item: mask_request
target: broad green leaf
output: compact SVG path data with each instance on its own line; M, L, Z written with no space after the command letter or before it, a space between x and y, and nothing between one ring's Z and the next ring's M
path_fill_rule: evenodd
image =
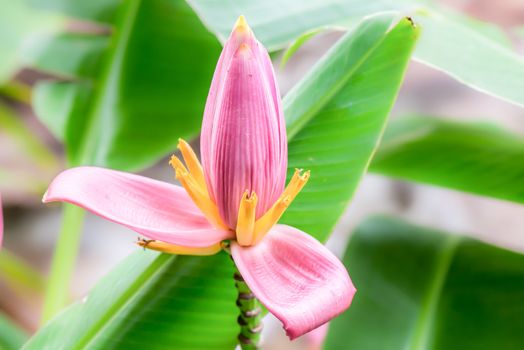
M469 25L456 16L449 15L445 10L440 12L428 10L413 17L421 24L423 33L415 54L415 58L423 63L446 73L461 82L475 89L524 107L524 58L511 50L506 44L507 40L500 41L500 35L478 30L479 24Z
M326 239L351 198L367 167L384 129L388 114L395 100L412 49L419 32L408 19L403 19L389 31L394 14L382 14L364 22L354 32L346 35L286 97L284 101L285 114L288 122L288 134L291 138L289 145L289 177L297 167L311 170L311 176L307 185L284 215L282 222L299 228L321 240Z
M236 323L235 293L233 277L233 264L225 253L209 257L177 257L150 251L137 251L121 263L97 285L83 301L75 303L53 320L25 345L24 349L50 349L61 348L70 350L79 349L162 349L170 348L183 349L234 349L238 327Z
M21 347L28 337L26 333L17 326L12 323L7 317L0 313L0 350L17 350Z
M451 188L476 194L524 203L524 163L524 139L493 125L482 123L465 123L446 121L428 117L413 117L396 121L388 127L382 143L371 165L371 171L393 177Z
M296 52L300 48L311 39L321 33L336 28L328 27L318 28L306 32L301 35L292 42L285 51L282 56L280 63L280 69L283 69L288 61Z
M87 120L85 117L85 112L89 107L89 100L92 94L92 90L89 83L79 82L74 83L70 82L51 82L45 81L37 84L34 89L33 94L33 105L36 114L39 118L48 128L56 138L66 143L70 150L80 150L87 125Z
M318 179L308 184L309 192L299 195L304 198L292 205L297 207L287 221L302 219L301 229L316 229L317 238L326 238L339 215L316 210L317 200L338 202L333 210L341 210L346 205L357 182L363 172L379 137L389 109L394 100L407 61L417 33L408 20L401 20L395 27L395 16L388 14L369 18L340 41L286 99L284 103L289 120L289 128L295 134L290 145L290 166L311 166ZM104 349L108 348L123 349L163 348L190 349L233 349L239 329L236 323L235 291L232 278L233 264L224 253L211 257L175 257L140 251L131 256L104 279L90 294L84 302L74 304L47 325L26 345L26 349L54 348L61 345L68 349ZM356 139L363 150L353 158L347 158L348 150L355 144L341 140L336 134L342 129L346 133L346 124L355 129L347 137ZM304 142L314 145L325 141L328 136L336 147L324 147L318 150L329 154L315 153L316 148L307 147ZM362 168L337 174L340 168L345 168L349 163ZM307 157L308 153L314 158L322 156L324 168ZM332 189L337 186L342 186L339 194L334 195ZM348 105L355 105L354 112L348 113ZM315 127L321 132L317 135L312 134ZM304 147L306 154L300 153L298 147ZM324 181L333 181L327 188ZM64 335L63 328L68 327L68 333ZM316 104L307 99L318 99ZM346 186L349 177L352 181Z
M339 25L347 25L348 20L358 20L367 15L388 10L396 10L400 8L407 8L403 1L398 1L402 5L394 4L386 0L366 1L360 0L267 0L262 2L254 0L225 0L221 1L211 0L187 0L208 27L222 41L227 39L230 28L230 23L234 22L239 15L244 15L260 41L272 51L283 47L289 42L299 37L310 30L334 24ZM275 11L278 11L278 16L275 16Z
M255 0L226 0L220 1L198 0L188 0L211 30L224 40L228 28L226 24L239 15L244 14L262 41L272 49L280 48L307 32L329 25L347 25L364 16L380 11L395 10L407 15L412 15L416 23L420 23L423 29L419 44L414 54L415 58L428 65L442 71L468 86L524 107L524 59L513 51L507 44L508 38L500 39L502 37L500 29L451 12L444 8L428 5L426 1L406 0L391 1L385 0L267 0L262 2ZM278 16L273 15L278 8Z
M489 245L472 239L411 225L398 220L383 217L369 220L360 226L350 240L344 261L358 290L351 306L345 313L331 322L325 349L357 349L361 350L390 349L418 350L423 349L474 349L478 350L499 349L522 349L524 345L522 334L522 315L524 311L524 255Z
M26 5L24 1L16 1L0 0L0 84L4 83L13 77L13 76L21 67L23 63L23 52L25 47L45 38L64 26L64 22L62 18L32 9Z
M68 80L78 79L95 80L103 62L103 53L109 48L109 37L105 35L70 33L60 33L55 36L32 45L25 50L25 60L28 65L39 70L47 72ZM39 101L34 103L38 104L43 102Z
M131 0L120 4L111 37L75 34L61 35L32 51L31 60L35 66L63 77L75 77L74 81L60 82L46 82L36 88L35 108L39 116L59 138L65 140L71 165L90 164L128 170L143 168L175 149L179 137L189 138L195 135L199 129L205 100L220 47L215 38L209 34L189 8L183 1L155 0L147 1ZM66 58L67 63L58 64ZM64 52L74 53L65 56Z

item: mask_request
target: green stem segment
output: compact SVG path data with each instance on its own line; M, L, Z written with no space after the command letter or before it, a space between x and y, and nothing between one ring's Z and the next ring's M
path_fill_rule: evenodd
M69 297L69 286L75 263L84 217L84 209L67 204L63 208L63 216L61 232L60 232L51 267L42 316L42 324L50 319L67 304Z
M31 90L30 86L26 84L19 81L14 80L0 86L0 95L4 96L21 103L27 104L31 104Z
M236 303L239 309L240 313L237 321L240 326L240 332L238 336L239 343L242 350L252 350L259 349L258 343L259 345L260 335L263 327L261 319L262 317L262 311L259 302L254 295L238 271L237 269L234 274L235 284L238 294Z

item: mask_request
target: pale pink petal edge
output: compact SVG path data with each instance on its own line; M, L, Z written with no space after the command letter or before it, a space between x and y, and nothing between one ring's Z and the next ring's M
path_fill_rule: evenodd
M183 188L137 175L98 167L77 167L65 171L59 174L52 182L43 198L44 203L59 201L66 202L79 206L113 222L123 225L149 238L173 244L191 247L206 247L232 237L231 233L211 226L191 200Z
M337 257L319 242L307 234L295 228L284 225L277 225L258 245L250 247L243 247L234 242L231 245L231 252L237 267L248 285L260 301L266 306L269 311L282 321L287 334L292 340L326 323L349 307L356 291L344 266Z
M329 322L328 322L315 329L305 334L304 334L302 338L305 338L305 342L308 350L321 350L322 348L329 329Z

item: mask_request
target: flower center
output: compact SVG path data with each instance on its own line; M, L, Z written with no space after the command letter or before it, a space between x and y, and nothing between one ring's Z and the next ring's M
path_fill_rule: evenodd
M277 222L291 203L306 184L310 176L310 172L307 171L302 174L302 170L296 169L292 178L284 191L269 210L258 219L255 216L258 198L256 192L245 191L240 201L238 215L237 225L235 229L237 241L241 246L250 246L259 243L262 239ZM187 169L177 156L172 156L170 162L175 171L176 177L185 189L193 201L212 225L219 228L226 229L230 229L224 223L219 214L218 207L210 197L208 192L202 167L196 155L187 142L180 138L178 147L187 166Z

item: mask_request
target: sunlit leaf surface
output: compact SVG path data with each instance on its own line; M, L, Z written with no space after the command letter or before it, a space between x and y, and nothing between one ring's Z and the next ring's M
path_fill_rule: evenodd
M179 257L148 251L138 251L126 259L99 283L84 300L73 305L43 328L24 348L29 349L55 348L72 349L164 349L168 348L185 349L233 349L236 341L237 328L235 299L236 295L232 278L233 265L225 253L205 258Z
M332 50L330 55L321 60L313 71L300 82L284 99L285 114L288 121L288 133L291 138L289 145L289 178L296 168L310 169L312 175L307 185L284 215L283 222L302 229L320 240L326 239L351 198L377 146L386 123L387 117L396 97L412 49L419 32L408 19L402 19L396 27L389 31L393 15L385 14L364 22L355 32L342 38Z
M49 1L38 5L63 11L69 14L84 13L83 7L90 7L89 17L100 21L111 18L112 22L103 22L98 32L78 34L60 34L48 42L34 47L29 58L34 66L57 75L60 80L49 82L43 82L37 86L35 96L35 108L38 115L60 139L65 140L71 165L91 164L126 170L136 170L148 165L176 149L176 144L179 137L189 138L196 135L200 127L205 100L220 47L218 41L204 28L190 8L182 1L156 0L145 1L132 0L123 2L118 6L104 6L104 2L75 2Z
M389 126L371 166L371 171L402 179L441 186L486 196L524 203L524 139L495 125L483 123L464 123L441 120L429 117L414 117L394 122Z
M395 1L381 0L268 0L264 1L250 0L239 1L235 0L214 1L204 0L190 0L189 2L197 11L209 28L217 33L223 39L227 32L229 23L240 14L246 15L254 29L265 44L274 49L282 47L309 31L333 24L351 26L355 21L365 16L379 11L396 10L402 14L412 16L423 28L420 42L414 55L416 59L448 74L471 87L524 107L524 59L516 53L507 44L507 38L500 40L502 31L487 24L453 13L422 0L399 0ZM273 15L278 8L278 16Z

